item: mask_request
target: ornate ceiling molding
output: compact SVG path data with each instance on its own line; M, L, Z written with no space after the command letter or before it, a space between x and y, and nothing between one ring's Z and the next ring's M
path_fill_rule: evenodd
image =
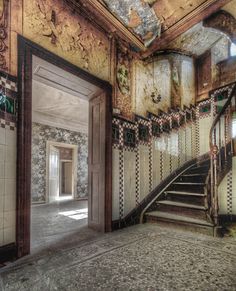
M96 25L105 32L109 35L113 35L124 41L127 45L135 49L136 53L135 52L136 57L141 58L146 58L150 56L154 53L161 50L165 50L169 43L175 39L180 35L190 29L191 27L200 22L219 10L225 5L232 0L207 0L191 12L162 33L160 37L156 38L152 44L147 48L142 40L133 33L119 20L110 12L104 3L100 0L64 0L78 13L85 15Z

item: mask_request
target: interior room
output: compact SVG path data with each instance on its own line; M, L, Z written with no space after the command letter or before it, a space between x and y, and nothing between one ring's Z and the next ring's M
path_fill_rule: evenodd
M88 115L88 94L91 94L92 90L78 78L33 55L32 82L32 131L31 190L32 207L31 210L31 252L47 247L67 237L75 232L77 233L81 227L87 226L88 207L87 203L88 195Z
M10 0L0 0L0 289L4 291L59 290L125 290L208 291L236 290L236 25L236 0Z

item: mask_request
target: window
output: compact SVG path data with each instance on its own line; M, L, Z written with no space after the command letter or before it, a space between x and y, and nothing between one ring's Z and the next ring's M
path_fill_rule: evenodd
M230 52L230 56L236 56L236 44L232 43L231 45Z
M236 136L236 112L233 113L232 124L232 138L234 138L235 140Z

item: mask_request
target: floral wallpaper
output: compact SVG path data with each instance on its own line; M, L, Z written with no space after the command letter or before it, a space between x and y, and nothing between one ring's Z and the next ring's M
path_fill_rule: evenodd
M77 193L75 193L75 198L82 198L87 197L88 193L88 167L87 163L88 151L88 138L87 134L71 131L64 129L44 125L37 123L33 123L32 128L32 177L31 188L32 202L46 202L46 141L52 141L70 144L74 145L78 145L78 154L77 187Z

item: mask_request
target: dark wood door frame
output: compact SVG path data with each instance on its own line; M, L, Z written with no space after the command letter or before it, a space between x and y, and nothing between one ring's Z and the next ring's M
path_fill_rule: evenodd
M30 253L30 226L31 204L31 141L32 119L32 56L34 55L45 60L58 67L95 85L104 90L107 94L106 123L106 151L105 172L106 176L105 197L105 232L111 231L112 217L112 130L112 87L109 83L102 80L81 69L41 47L19 35L18 36L18 79L19 101L17 144L17 213L16 234L17 254L18 258Z

